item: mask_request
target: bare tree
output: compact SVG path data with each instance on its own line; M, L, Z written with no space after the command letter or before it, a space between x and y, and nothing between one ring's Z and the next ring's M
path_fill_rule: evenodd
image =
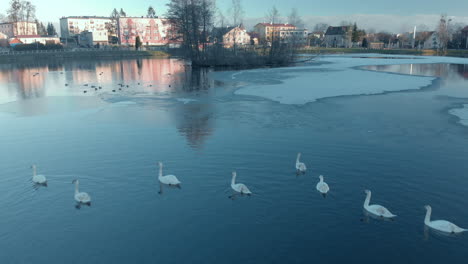
M267 15L267 19L273 24L280 23L280 14L278 10L274 5L268 12Z
M226 23L226 18L223 13L221 9L218 9L217 12L217 26L221 27L221 28L225 27Z
M6 22L6 16L4 14L0 13L0 23L2 23Z
M450 36L448 28L448 22L452 21L451 20L447 20L447 16L446 14L442 14L437 28L437 33L439 40L439 46L438 48L444 50L442 51L446 51L447 47L447 44L449 40Z
M215 8L214 0L172 0L166 5L168 6L167 17L172 20L175 26L181 34L183 39L183 45L187 56L191 59L193 64L201 63L205 57L200 50L201 45L205 51L208 34L212 28Z
M13 22L11 23L17 22L21 20L22 5L20 1L18 0L11 0L10 5L10 7L7 11L8 18L9 22Z
M324 32L328 29L329 25L325 23L319 23L314 26L314 31L319 31Z
M296 26L298 28L305 28L304 23L302 19L299 15L298 10L295 8L294 7L291 11L290 15L288 17L288 23L289 23Z
M234 26L237 26L243 23L244 11L242 5L241 0L232 0L232 2L231 6L229 10L229 13L232 17L232 22Z

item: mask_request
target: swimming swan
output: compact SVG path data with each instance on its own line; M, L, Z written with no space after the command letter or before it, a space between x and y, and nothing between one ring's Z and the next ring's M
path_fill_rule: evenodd
M182 183L177 179L177 177L173 175L168 175L164 176L162 175L163 163L161 162L159 162L159 176L158 178L161 183L172 186L172 185L177 186L178 186Z
M78 203L89 204L91 203L91 198L88 193L84 192L79 192L79 182L78 180L74 180L71 182L75 184L75 193L74 198Z
M243 194L251 195L252 193L248 188L247 186L241 183L235 183L236 177L237 176L236 172L232 172L232 175L231 188L235 191L240 193Z
M426 226L435 230L440 231L445 233L449 233L453 234L460 233L464 232L468 230L466 229L461 228L450 222L443 220L438 220L432 221L430 220L431 216L432 210L431 206L427 205L425 207L427 211L426 214L424 222Z
M369 190L365 190L365 192L367 195L367 196L364 203L364 209L368 212L374 215L384 218L393 218L397 216L393 214L389 211L389 210L384 207L380 205L369 205L369 204L371 197L371 191Z
M36 172L36 165L32 165L31 167L33 170L33 174L32 181L37 184L47 184L47 180L45 176L43 175L37 175Z
M305 164L301 162L300 161L301 153L298 153L297 155L296 164L296 168L297 172L305 173L306 169L307 169Z
M318 184L317 182L316 188L319 192L323 194L327 194L330 189L327 183L325 182L324 181L324 177L321 175L319 176L320 180Z

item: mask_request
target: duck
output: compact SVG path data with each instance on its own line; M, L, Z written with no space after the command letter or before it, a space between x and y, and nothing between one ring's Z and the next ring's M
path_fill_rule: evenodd
M324 194L324 195L328 193L330 189L327 183L325 181L324 183L324 178L321 174L319 177L320 180L318 184L317 182L316 188L320 193Z
M424 224L428 227L435 230L446 233L455 234L456 234L468 231L467 229L465 229L461 228L454 224L448 221L444 220L439 220L431 221L431 216L432 210L431 206L427 205L425 207L426 211L426 215L424 220Z
M234 171L233 173L232 171L232 175L231 188L235 191L241 194L244 194L251 195L252 193L245 184L239 183L235 183L236 177L237 177L237 173Z
M37 175L36 172L36 165L32 165L31 167L33 170L33 174L32 181L36 184L40 184L47 185L47 180L45 176L43 175Z
M91 203L91 198L89 194L85 192L80 192L79 189L79 180L76 179L71 182L74 184L75 184L75 191L74 198L78 203L89 204Z
M393 218L397 216L393 214L388 210L388 209L380 205L375 204L373 205L369 205L371 197L371 191L369 190L365 190L366 195L367 194L364 204L364 209L368 212L374 215L384 218Z
M173 186L178 186L180 187L181 182L179 181L175 175L167 175L163 176L162 171L163 167L163 163L161 162L159 162L159 176L158 178L160 182L166 185Z
M296 171L301 173L305 173L305 172L307 169L305 164L301 162L300 161L301 153L299 153L297 154L296 165Z

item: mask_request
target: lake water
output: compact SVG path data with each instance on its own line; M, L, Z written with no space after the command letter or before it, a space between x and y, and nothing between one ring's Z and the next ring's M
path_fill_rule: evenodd
M281 78L259 75L239 80L234 72L193 71L180 59L143 59L116 61L93 61L0 66L0 263L376 263L465 263L468 256L468 234L446 236L425 230L423 223L426 203L433 207L433 219L446 219L468 229L468 204L465 198L468 188L468 130L448 111L468 102L468 65L440 64L419 64L376 66L354 69L357 75L372 71L382 71L397 78L407 74L441 77L423 89L374 95L327 98L303 105L282 104L258 97L234 95L238 87L281 82ZM366 217L362 209L365 188L373 191L372 203L382 204L399 216L393 222ZM182 189L160 187L157 177L157 161L165 162L165 173L174 174L182 181ZM238 181L249 186L254 195L231 199L230 179L232 170L238 171ZM89 193L93 199L92 206L75 207L73 179L80 179L80 189ZM31 164L37 164L38 173L47 175L49 186L36 188L31 181ZM305 175L297 176L294 167L296 154L299 150L309 169ZM321 174L332 189L325 199L314 189ZM313 74L327 65L312 62L294 74Z

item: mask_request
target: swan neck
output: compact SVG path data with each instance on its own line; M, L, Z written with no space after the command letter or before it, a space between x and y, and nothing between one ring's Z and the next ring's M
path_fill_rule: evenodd
M159 177L162 177L162 167L164 166L160 165L159 168Z
M77 180L75 183L75 194L79 193L79 183Z
M296 163L299 163L300 162L300 158L301 154L298 154L297 156Z
M33 176L36 176L36 168L34 165L33 170Z
M237 174L233 174L232 178L231 185L235 185L236 175Z
M432 210L431 208L428 208L426 214L424 222L425 224L429 224L430 222L430 221Z
M371 197L371 192L368 192L365 200L364 205L365 207L369 206L370 201Z

